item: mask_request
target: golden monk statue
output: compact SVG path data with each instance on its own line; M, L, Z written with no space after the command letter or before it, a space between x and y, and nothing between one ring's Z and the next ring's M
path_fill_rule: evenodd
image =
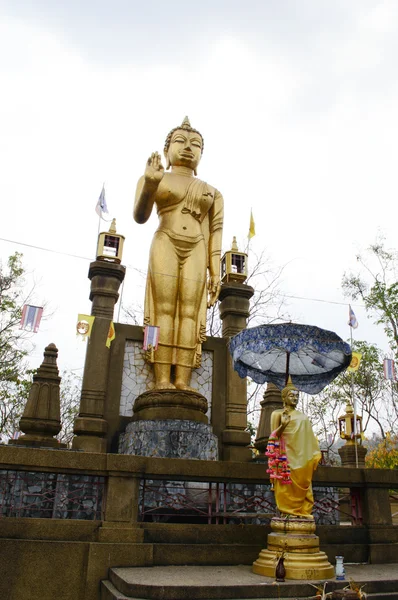
M308 417L296 409L299 397L298 391L292 383L289 376L289 382L282 391L283 409L275 410L271 416L271 431L266 454L269 458L268 462L270 477L274 485L275 499L278 508L282 516L289 515L302 518L312 518L312 509L314 501L311 482L313 474L321 458L321 454L318 441L314 434Z
M154 365L155 389L172 389L189 390L192 369L200 366L201 344L205 339L206 323L206 309L216 302L220 289L220 264L223 218L223 198L216 189L196 177L196 172L203 150L203 139L201 134L191 126L186 117L181 126L175 128L167 136L164 148L167 170L171 167L171 172L165 172L160 156L156 151L149 157L144 174L138 182L134 209L134 218L137 223L145 223L150 216L155 203L159 219L159 226L154 235L150 251L145 303L144 324L159 326L159 348L148 358ZM175 364L175 374L170 368Z

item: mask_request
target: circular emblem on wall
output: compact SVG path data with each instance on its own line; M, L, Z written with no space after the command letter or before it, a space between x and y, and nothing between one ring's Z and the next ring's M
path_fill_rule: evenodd
M86 335L89 331L89 329L90 327L88 322L84 320L80 320L77 324L76 328L78 333L81 335Z
M355 369L357 368L359 364L359 360L357 356L353 355L352 358L350 365L349 365L351 369Z

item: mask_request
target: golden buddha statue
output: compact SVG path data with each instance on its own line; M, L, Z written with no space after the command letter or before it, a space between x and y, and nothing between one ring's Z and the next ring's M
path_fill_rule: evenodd
M186 117L181 126L174 128L167 136L164 149L167 173L162 164L160 155L155 151L148 159L145 172L138 182L134 208L134 218L137 223L145 223L150 216L155 203L159 219L159 226L154 235L150 251L145 301L144 324L159 326L159 344L157 350L148 355L148 360L154 363L155 389L168 389L191 390L189 386L192 369L200 366L201 344L205 340L206 324L206 309L216 302L220 289L220 264L223 218L223 197L215 188L197 178L197 169L203 150L203 136L192 127ZM170 368L175 364L175 372Z
M275 410L271 415L271 435L268 442L267 451L270 478L274 485L275 499L278 508L282 516L290 515L301 518L312 518L312 509L314 502L312 487L312 476L321 458L321 454L318 441L313 432L311 424L307 416L296 409L299 397L298 391L292 383L289 376L289 382L282 391L283 409Z

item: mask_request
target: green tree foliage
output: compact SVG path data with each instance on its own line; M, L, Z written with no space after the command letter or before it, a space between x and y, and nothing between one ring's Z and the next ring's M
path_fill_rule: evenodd
M22 263L22 255L16 252L8 258L6 264L0 263L0 441L6 441L19 428L19 420L22 415L31 386L34 370L29 369L26 358L29 350L28 344L32 335L19 328L23 305L29 302L29 294L25 292L24 271ZM81 383L81 379L70 371L63 371L62 375L60 395L62 429L58 437L63 442L70 443L73 436L73 424L74 418L78 411Z
M359 369L353 373L346 371L340 375L319 394L312 396L305 394L300 395L300 409L308 415L313 425L314 430L320 441L322 448L328 451L331 459L338 459L336 443L340 440L338 428L338 417L344 413L348 401L352 405L352 396L355 398L357 414L361 416L364 433L377 427L379 438L384 439L389 431L393 429L398 424L397 404L389 382L384 379L382 359L382 352L377 346L361 341L353 341L353 350L361 353L362 357Z
M365 459L366 463L366 467L371 468L394 469L398 469L398 435L387 431L385 438L381 440L375 448L368 452Z
M368 312L376 317L376 324L382 325L389 341L391 349L396 359L398 358L398 253L394 250L386 250L384 238L380 238L362 254L357 255L357 260L360 266L360 272L355 274L344 274L342 285L344 293L354 301L359 300L363 302Z
M392 393L390 384L384 379L383 366L383 352L376 345L361 341L353 341L353 350L362 354L360 366L358 370L353 373L346 371L335 380L331 387L335 388L343 403L352 398L352 393L355 399L357 412L363 419L362 424L364 433L372 426L378 428L381 437L385 438L387 432L397 424L398 416L395 397Z
M72 371L68 370L64 370L61 374L60 395L60 407L62 428L57 437L60 441L65 443L69 446L71 445L73 437L73 430L74 420L79 411L82 378L78 376Z
M0 437L10 436L17 427L30 387L30 376L25 358L27 354L25 342L26 334L18 328L21 317L22 308L27 299L24 290L22 255L16 252L9 257L6 264L0 263Z

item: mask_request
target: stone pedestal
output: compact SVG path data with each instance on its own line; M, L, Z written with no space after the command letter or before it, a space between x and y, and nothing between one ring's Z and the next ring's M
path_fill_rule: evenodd
M315 523L313 519L287 518L280 518L274 517L271 522L271 532L268 536L268 544L267 549L262 550L258 558L253 564L252 571L257 574L269 577L275 577L276 565L279 557L284 553L284 566L286 570L286 579L307 580L334 578L334 568L329 562L325 553L319 550L319 538L315 534Z
M105 397L108 383L109 357L110 351L106 344L110 324L113 319L114 308L119 296L118 291L125 275L125 267L117 263L98 260L90 263L89 276L91 283L90 299L92 303L92 309L91 314L96 317L88 343L83 378L79 414L75 419L74 428L75 435L72 446L74 450L82 450L92 452L107 452L107 423L104 418L105 406Z
M60 448L66 445L60 443L53 437L61 431L60 410L60 383L61 379L58 374L57 362L58 350L54 344L49 344L45 349L43 362L33 377L33 381L25 408L19 424L20 428L25 434L16 440L10 440L8 444L24 445L34 447Z
M250 434L247 430L247 384L246 379L241 379L233 368L232 358L227 356L226 425L222 433L223 449L223 460L232 461L250 461L252 457L252 452L250 448ZM235 335L245 328L249 316L250 300L254 293L254 289L250 286L235 282L231 282L222 284L220 295L220 317L222 321L222 337L227 338Z
M124 454L164 458L175 458L209 460L218 460L218 439L212 432L211 426L200 422L185 420L171 419L169 420L147 420L132 422L127 425L125 433L120 436L119 447L119 453Z
M348 442L338 450L341 460L342 467L351 468L365 468L365 457L368 449L361 445L357 445L355 451L355 444ZM356 454L358 458L358 464L357 466Z
M138 396L135 401L133 409L134 413L133 417L133 421L151 420L188 420L208 424L208 419L206 415L208 407L206 398L199 393L194 391L166 390L150 390Z

